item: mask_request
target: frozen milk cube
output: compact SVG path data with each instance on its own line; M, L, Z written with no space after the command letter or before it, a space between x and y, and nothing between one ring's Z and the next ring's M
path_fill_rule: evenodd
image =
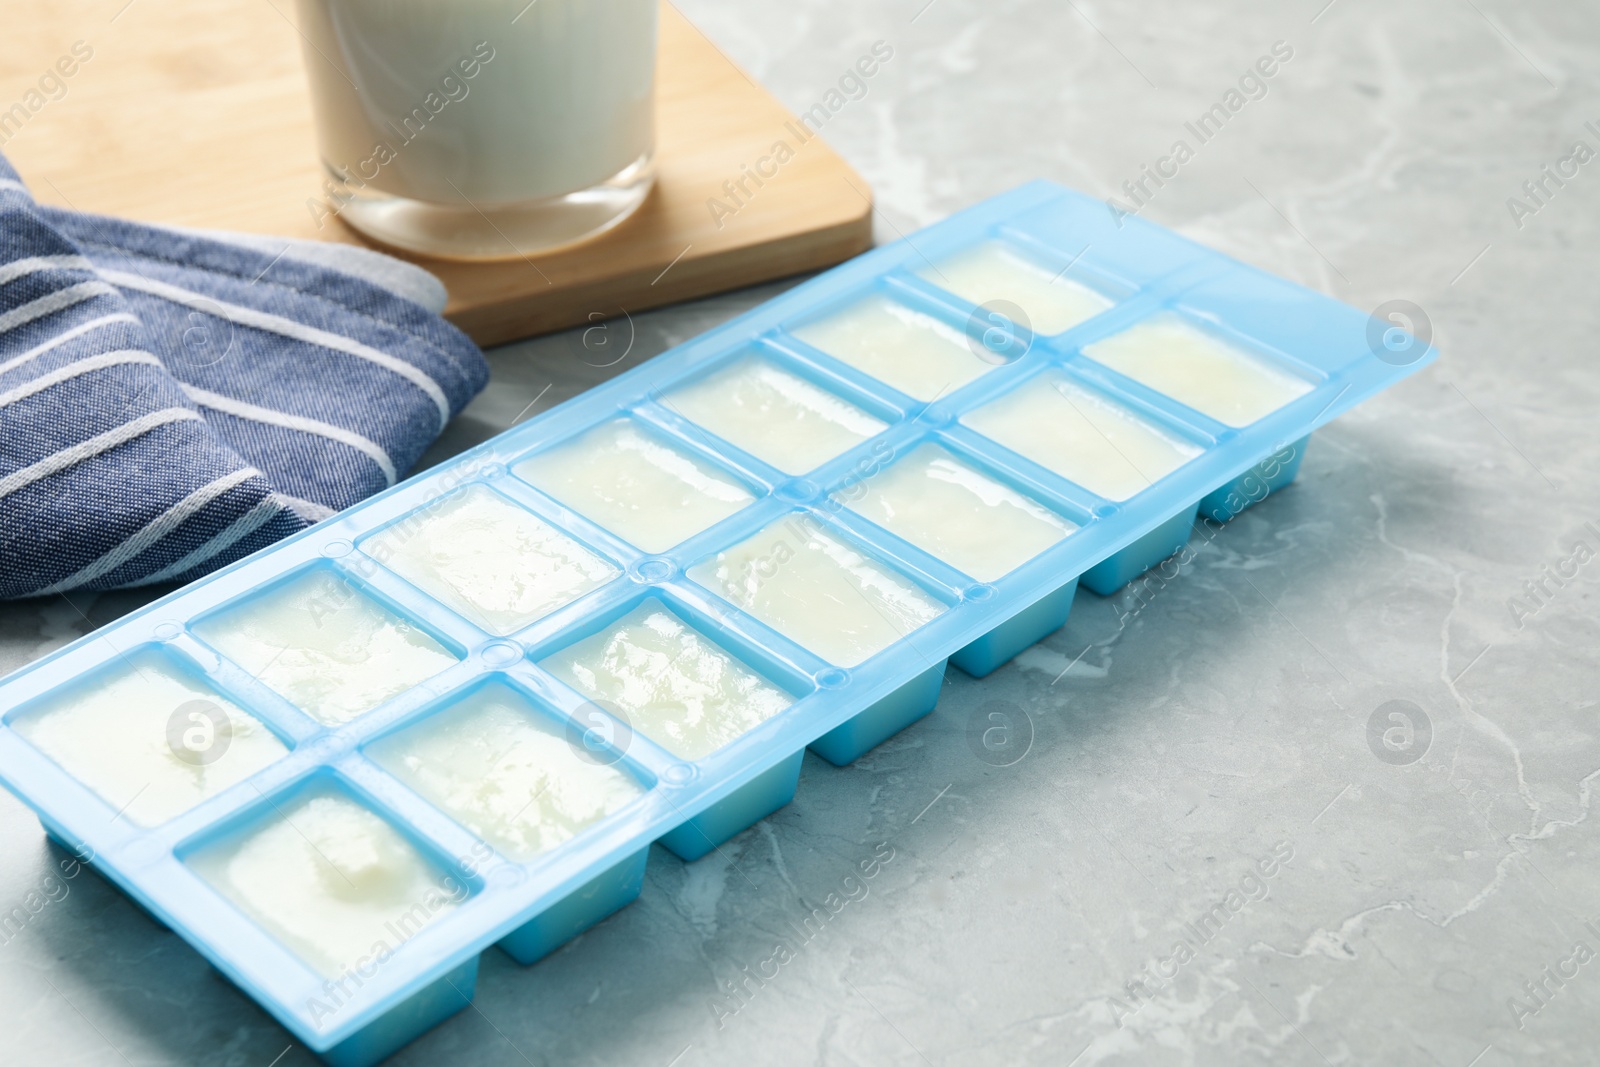
M204 619L193 627L198 636L322 724L337 725L352 719L457 662L456 657L428 635L327 570L317 568L263 594Z
M790 329L801 340L916 399L928 402L954 391L994 368L995 364L978 357L964 332L928 315L876 293L830 316Z
M1112 307L1112 301L1100 293L1038 263L999 242L990 239L919 272L924 279L981 306L992 301L1006 301L1020 307L1028 320L1026 324L1035 334L1052 335L1062 332Z
M526 699L503 683L490 683L455 704L367 747L369 757L504 855L522 862L558 845L643 794L643 788L620 768L581 756L561 730L543 718Z
M835 499L896 534L980 581L991 581L1009 573L1077 529L1076 525L965 463L938 445L924 444L868 480L833 495Z
M1163 313L1103 340L1085 346L1083 353L1096 361L1225 424L1236 428L1248 425L1312 390L1314 385L1189 323L1175 313Z
M485 488L476 485L419 510L365 542L362 549L397 573L493 634L510 634L619 575L619 569L530 513Z
M272 804L271 813L247 829L201 847L185 859L190 868L320 974L335 977L358 971L365 975L428 925L449 913L469 895L466 885L430 862L383 818L335 790L314 788L294 800Z
M910 582L871 559L808 517L792 515L691 568L689 576L792 640L834 664L853 667L900 640L944 612L946 607Z
M646 552L664 551L744 508L754 497L734 479L623 418L605 423L572 440L518 463L515 474Z
M884 429L886 424L851 404L809 382L760 358L746 358L665 396L664 404L681 415L787 474L804 474Z
M153 826L169 820L284 756L288 749L262 723L162 654L148 649L125 657L27 710L12 723L17 732L136 825Z
M649 599L612 625L547 658L541 665L593 701L622 711L633 728L684 760L697 760L726 745L793 703L791 696L773 686L653 599Z
M1020 387L963 416L963 424L1108 500L1124 501L1199 455L1203 449L1170 433L1102 395L1082 387L1058 371L1050 370L1028 380Z

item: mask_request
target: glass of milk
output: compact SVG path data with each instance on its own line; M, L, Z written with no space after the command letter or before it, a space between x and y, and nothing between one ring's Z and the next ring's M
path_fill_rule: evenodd
M322 193L305 204L319 230L341 219L366 235L391 246L448 258L481 259L515 258L576 243L616 226L643 202L653 181L653 108L658 0L299 0L299 25L325 175Z

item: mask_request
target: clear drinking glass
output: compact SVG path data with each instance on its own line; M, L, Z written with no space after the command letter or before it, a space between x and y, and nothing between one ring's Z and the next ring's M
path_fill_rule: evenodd
M448 258L497 259L542 252L588 239L618 224L641 205L653 182L653 109L658 0L299 0L299 22L325 176L323 197L306 205L320 229L337 217L376 240L396 247Z

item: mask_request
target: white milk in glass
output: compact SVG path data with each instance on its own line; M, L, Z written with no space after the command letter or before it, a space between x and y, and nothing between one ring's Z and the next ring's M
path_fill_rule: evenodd
M1083 348L1087 356L1229 426L1244 427L1314 389L1312 383L1289 373L1189 323L1174 313L1165 313Z
M494 634L509 634L612 579L620 570L525 510L486 488L475 486L419 510L365 542L362 549L400 575Z
M17 732L138 826L152 826L169 820L286 755L286 746L261 723L198 678L188 675L162 655L146 651L117 662L23 714L12 723Z
M620 709L634 729L682 759L697 760L720 748L790 705L793 698L769 683L652 598L615 623L544 660L541 665L602 707Z
M690 569L689 576L792 640L837 666L855 666L910 634L945 611L944 605L807 517L792 515Z
M992 369L996 365L977 357L963 332L938 319L876 293L830 316L790 329L794 336L916 399L927 402L950 393Z
M213 647L320 722L333 726L350 720L457 662L456 657L432 638L331 573L318 568L243 604L196 623L194 631Z
M1027 380L1022 386L964 415L963 424L1108 500L1119 501L1127 499L1199 455L1203 449L1163 429L1100 394L1087 389L1053 369Z
M456 254L512 256L580 238L626 216L648 192L653 142L657 0L299 0L299 24L321 155L332 179L324 197L307 205L320 228L336 215L393 243ZM543 205L545 231L524 228ZM454 209L431 218L419 209L428 204ZM403 198L406 203L382 205L384 196Z
M767 361L754 357L743 359L695 383L680 388L665 396L664 403L672 410L788 474L804 474L884 429L887 424L831 393Z
M421 200L474 202L491 206L573 192L600 183L651 152L656 0L450 0L301 0L301 32L316 52L307 57L324 158L381 191Z
M1000 242L990 240L981 243L919 272L924 279L981 306L991 301L1007 301L1020 307L1028 319L1028 327L1038 335L1058 334L1110 308L1112 301L1098 292L1040 264Z
M364 971L457 907L469 894L466 885L433 864L381 817L337 791L316 789L287 802L279 802L261 822L198 850L185 860L199 875L320 974L337 977L348 971Z
M504 855L521 862L550 849L642 795L644 789L620 768L580 757L559 727L540 716L524 697L501 683L484 686L455 704L367 747L367 755Z
M991 581L1009 573L1077 529L1076 525L1018 492L971 467L937 445L924 444L856 488L834 497L887 529L980 581Z
M738 511L753 500L751 493L729 476L644 430L628 419L617 419L518 464L514 473L644 551L662 552Z

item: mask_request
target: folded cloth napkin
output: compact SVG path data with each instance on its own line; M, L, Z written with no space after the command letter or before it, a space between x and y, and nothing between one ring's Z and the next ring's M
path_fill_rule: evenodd
M371 252L314 253L291 243L175 230L37 206L8 163L0 156L0 597L12 598L190 580L319 521L400 479L444 426L487 382L487 363L472 342L428 306L443 291L425 272Z

